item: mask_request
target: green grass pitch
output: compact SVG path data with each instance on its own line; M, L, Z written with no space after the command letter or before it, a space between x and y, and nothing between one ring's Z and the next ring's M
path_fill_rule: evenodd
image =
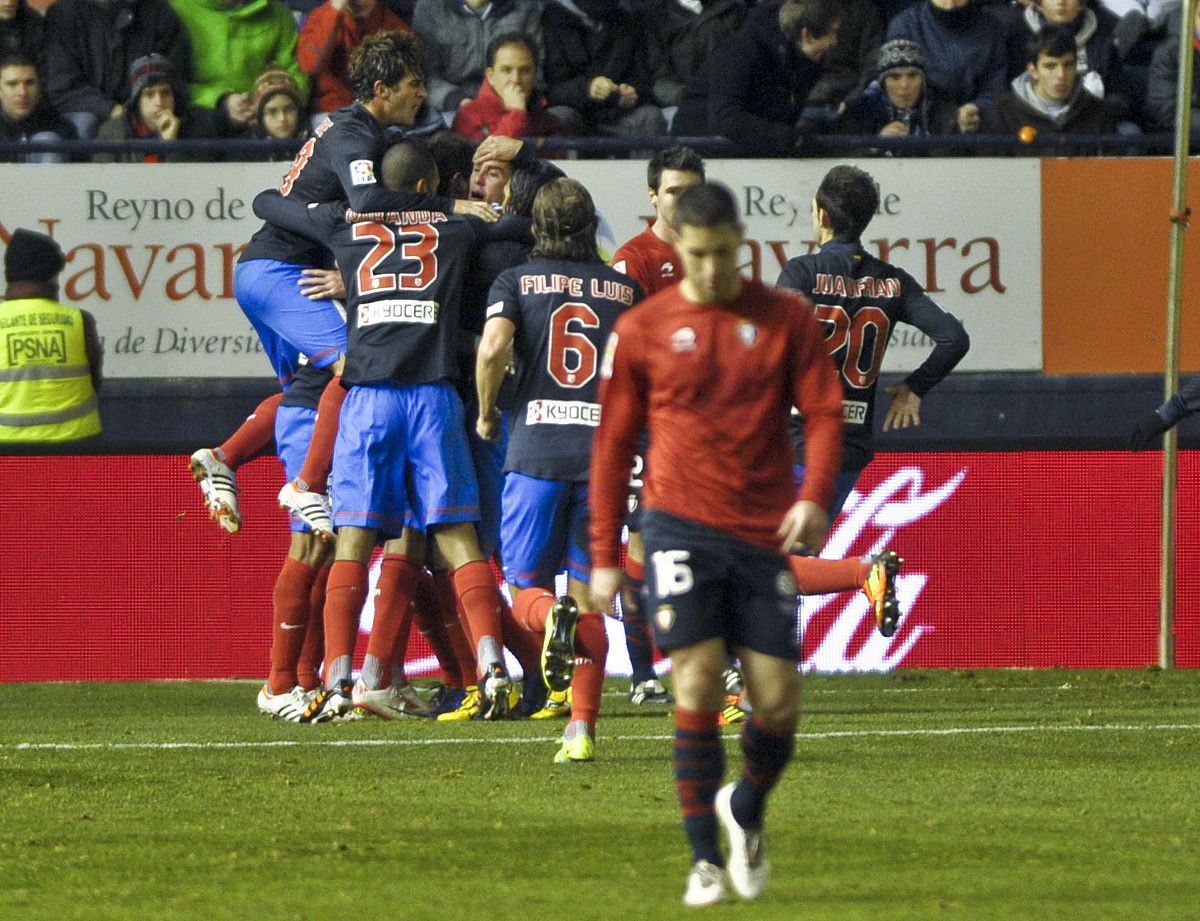
M254 711L255 685L244 683L0 685L0 919L239 919L538 919L638 921L696 915L679 904L688 860L671 779L669 715L630 706L622 682L608 682L595 764L552 765L560 723L436 724L420 720L301 727L267 721ZM703 909L700 914L761 919L1200 919L1200 695L1196 672L901 672L890 676L808 677L796 758L772 799L767 819L774 879L760 902ZM735 734L726 744L731 766L741 763Z

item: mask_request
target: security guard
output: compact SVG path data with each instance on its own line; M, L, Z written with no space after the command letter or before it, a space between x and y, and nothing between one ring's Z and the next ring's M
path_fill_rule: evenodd
M13 234L5 255L6 292L0 307L0 443L41 443L74 441L101 434L97 392L101 377L101 351L94 318L87 312L57 303L58 277L66 262L61 248L50 236L19 228Z

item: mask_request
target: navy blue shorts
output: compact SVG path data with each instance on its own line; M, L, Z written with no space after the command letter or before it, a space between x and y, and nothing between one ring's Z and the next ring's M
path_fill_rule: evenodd
M643 611L654 627L658 646L665 652L715 638L723 638L731 652L743 647L772 657L799 661L797 587L785 557L708 527L656 510L645 510L642 519L642 534L647 554Z
M478 490L465 430L462 403L455 389L445 382L419 385L377 384L350 387L340 414L330 485L335 525L375 529L396 537L405 526L423 531L431 525L479 520Z
M572 578L585 583L590 578L588 483L541 479L510 471L505 476L502 504L501 540L504 575L508 583L519 588L538 586L553 588L555 577L564 567Z
M277 454L284 467L286 482L290 482L298 477L306 457L311 440L317 414L317 410L307 407L282 405L278 408L275 424L275 437ZM312 530L295 513L289 512L290 528L292 532L303 533Z

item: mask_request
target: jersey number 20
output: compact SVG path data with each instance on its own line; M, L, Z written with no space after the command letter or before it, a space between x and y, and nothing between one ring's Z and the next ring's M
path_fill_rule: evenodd
M826 330L825 339L830 356L834 356L845 346L847 350L842 365L842 375L852 388L864 389L869 387L876 381L890 334L890 321L886 313L876 306L861 306L852 319L843 307L836 305L818 305L814 306L816 316ZM865 331L868 326L874 326L874 335L871 339L870 354L864 354L867 338Z
M586 304L578 302L568 302L555 309L550 316L550 328L547 369L552 378L561 386L567 388L579 388L585 386L596 374L598 363L598 348L581 330L600 328L600 320L594 310Z

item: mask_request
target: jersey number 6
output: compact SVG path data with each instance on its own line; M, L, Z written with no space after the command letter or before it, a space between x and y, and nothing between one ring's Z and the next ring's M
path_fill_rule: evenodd
M550 316L550 328L547 369L552 378L561 386L567 388L579 388L585 386L596 374L598 362L598 349L582 330L599 329L600 321L594 310L586 304L578 302L568 302L555 309Z

